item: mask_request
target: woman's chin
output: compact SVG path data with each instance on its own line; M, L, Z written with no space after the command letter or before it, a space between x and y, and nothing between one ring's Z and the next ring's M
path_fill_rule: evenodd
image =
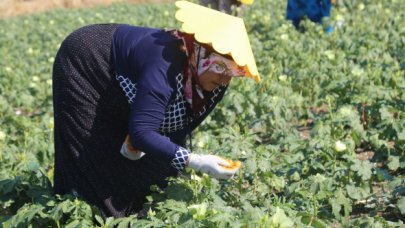
M209 92L211 92L216 88L220 86L214 84L213 85L209 85L201 88L204 89L202 90Z

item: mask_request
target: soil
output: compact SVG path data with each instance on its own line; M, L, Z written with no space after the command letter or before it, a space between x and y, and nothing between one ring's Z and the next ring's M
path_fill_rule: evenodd
M45 12L45 11L57 8L73 8L92 7L100 5L108 5L117 2L140 3L151 3L168 2L172 2L169 0L0 0L0 19L1 19L23 15L37 13Z

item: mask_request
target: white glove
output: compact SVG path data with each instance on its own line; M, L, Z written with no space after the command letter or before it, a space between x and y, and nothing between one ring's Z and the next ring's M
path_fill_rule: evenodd
M139 150L129 148L132 147L132 146L126 142L124 142L121 147L120 153L125 157L129 159L134 161L142 158L145 154L145 153Z
M189 167L196 170L207 174L217 179L227 179L232 178L235 173L240 169L238 168L232 169L228 169L225 167L230 167L230 164L224 159L214 155L208 155L190 154L189 156L189 160L188 165Z

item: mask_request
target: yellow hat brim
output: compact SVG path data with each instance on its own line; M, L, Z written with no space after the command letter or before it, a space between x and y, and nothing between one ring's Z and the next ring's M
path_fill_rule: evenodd
M260 76L258 72L245 26L242 18L232 16L200 5L185 1L176 1L175 5L179 8L175 14L176 19L183 23L182 28L186 33L193 34L196 40L201 43L207 44L211 44L215 51L221 54L230 55L236 63L236 64L247 68L249 75L246 76L253 78L258 82L260 81Z

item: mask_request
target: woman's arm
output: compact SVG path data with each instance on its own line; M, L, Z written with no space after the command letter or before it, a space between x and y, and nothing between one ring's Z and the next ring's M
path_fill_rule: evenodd
M139 65L137 76L137 88L136 95L131 104L131 109L129 123L129 132L132 145L136 148L152 156L158 157L166 160L179 170L184 168L184 162L188 157L189 151L177 144L172 142L170 139L160 134L159 130L164 119L166 111L176 89L176 81L175 76L183 71L181 61L185 60L175 55L162 57L162 51L170 52L169 48L161 50L158 48L155 49L151 48L148 52L142 51L143 55L136 56L141 59L142 64Z

